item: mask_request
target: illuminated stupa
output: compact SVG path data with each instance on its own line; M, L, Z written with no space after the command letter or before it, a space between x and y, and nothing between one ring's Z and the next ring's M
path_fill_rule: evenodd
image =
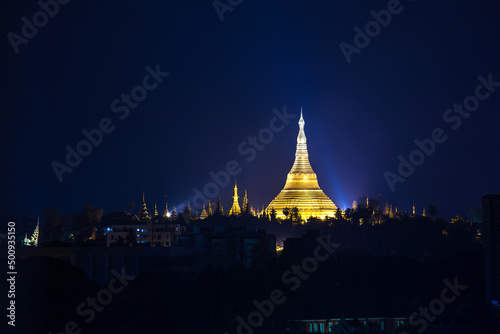
M276 212L276 216L283 219L286 218L283 212L284 207L290 210L295 207L299 208L299 213L303 219L307 219L311 217L325 218L327 216L334 217L337 207L325 194L319 186L316 175L313 170L309 161L304 127L305 123L302 114L302 109L299 123L299 133L297 139L297 144L294 164L287 176L286 182L284 187L278 195L269 205L266 210L269 214L273 207Z

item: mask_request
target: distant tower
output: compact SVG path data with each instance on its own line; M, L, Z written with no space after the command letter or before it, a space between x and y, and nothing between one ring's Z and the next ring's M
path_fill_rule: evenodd
M192 218L192 210L190 206L190 202L189 201L187 207L185 207L185 212L189 218Z
M357 210L357 202L355 199L352 204L352 209L353 211Z
M207 212L205 208L205 204L203 204L203 208L200 215L200 219L204 219L208 216Z
M366 200L366 206L368 209L369 205L369 199L367 195Z
M224 212L220 197L220 194L218 197L218 202L216 208L216 214L223 215L224 215Z
M145 196L143 191L143 195L142 202L140 211L138 214L138 218L142 220L150 219L151 218L147 210L146 204L145 201Z
M158 215L157 204L155 201L155 204L154 217L157 217Z
M229 215L236 215L242 212L241 211L238 201L239 197L237 193L237 188L236 179L235 182L234 192L233 199L233 204L229 212Z
M385 215L389 216L390 213L389 212L390 208L389 210L389 203L386 201L384 213Z
M245 188L245 193L242 205L242 211L243 213L247 213L249 208L248 207L249 203L248 202L247 191Z
M412 214L412 216L415 217L415 205L413 201ZM425 213L425 210L424 208L424 212ZM424 214L424 216L426 215Z
M210 200L209 198L208 209L208 215L211 216L213 214L212 209L212 205Z
M165 208L164 212L163 217L166 218L169 216L168 207L168 203L166 202Z
M423 207L423 212L422 216L425 217L426 217L425 207Z
M34 246L36 247L38 246L39 232L39 217L37 217L37 224L35 228L34 232L31 238L32 241Z
M389 215L390 218L393 218L394 215L393 214L392 204L390 204L390 208Z
M37 247L38 246L39 232L39 216L37 219L37 224L31 238L27 239L27 234L25 234L25 237L23 241L23 244L27 246L33 246Z

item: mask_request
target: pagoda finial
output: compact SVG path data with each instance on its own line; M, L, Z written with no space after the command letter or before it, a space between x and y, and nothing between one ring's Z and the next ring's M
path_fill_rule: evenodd
M301 115L298 123L299 125L299 133L297 139L297 150L305 151L302 153L308 154L307 153L306 138L304 128L305 122L303 118L302 109L301 110Z
M145 193L143 190L142 202L144 203L145 201Z

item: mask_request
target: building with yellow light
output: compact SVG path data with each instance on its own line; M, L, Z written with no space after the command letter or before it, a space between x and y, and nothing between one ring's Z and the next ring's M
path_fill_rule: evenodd
M275 199L267 206L266 210L269 214L273 208L276 212L277 218L287 218L283 212L285 208L291 209L297 206L300 216L304 219L311 217L317 217L323 219L327 217L334 217L337 207L325 194L319 186L317 177L309 163L306 139L304 128L305 123L301 109L301 114L299 122L299 133L297 139L296 151L294 164L287 176L286 182L284 187Z
M237 189L236 180L235 183L233 199L233 204L229 212L229 215L237 215L241 213L241 211L238 200L239 198L238 194L237 193Z

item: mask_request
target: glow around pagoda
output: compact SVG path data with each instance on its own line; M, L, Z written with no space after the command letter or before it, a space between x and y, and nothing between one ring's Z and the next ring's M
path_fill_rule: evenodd
M337 209L336 205L328 198L319 186L317 177L312 168L309 161L305 134L304 129L305 122L301 110L301 114L299 122L299 133L297 139L297 144L294 164L287 176L286 182L284 187L278 195L269 205L266 210L268 213L274 208L276 212L276 217L284 219L286 217L282 210L286 208L290 210L295 207L299 208L299 213L303 219L307 219L312 216L324 219L326 216L333 217Z

